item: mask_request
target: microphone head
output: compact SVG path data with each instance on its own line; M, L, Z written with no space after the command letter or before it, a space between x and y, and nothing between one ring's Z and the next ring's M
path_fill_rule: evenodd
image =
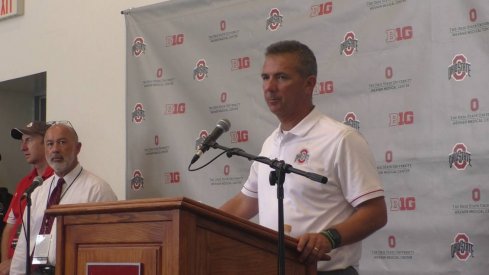
M42 177L41 176L37 176L33 181L33 185L35 183L39 185L41 185L43 182L44 181Z
M231 124L229 120L227 119L222 119L220 120L219 120L216 126L220 128L225 132L229 131L229 130L231 126Z

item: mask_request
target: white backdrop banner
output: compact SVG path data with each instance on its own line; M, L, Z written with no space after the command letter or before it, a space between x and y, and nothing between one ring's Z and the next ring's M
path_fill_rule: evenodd
M124 11L127 29L127 199L139 198L185 196L217 207L239 191L247 176L251 164L246 158L222 156L201 170L189 172L187 168L195 151L196 139L209 134L221 118L231 121L231 130L219 139L218 143L227 147L238 147L251 154L258 154L264 140L279 123L264 104L260 76L265 47L276 41L295 39L309 45L317 56L319 68L318 82L314 97L315 104L322 112L357 129L367 138L376 159L378 171L385 185L389 219L388 225L365 240L360 268L362 274L487 274L489 266L489 142L485 141L489 133L489 50L489 5L487 0L376 0L308 1L278 0L179 0ZM223 151L210 149L192 168L205 164Z

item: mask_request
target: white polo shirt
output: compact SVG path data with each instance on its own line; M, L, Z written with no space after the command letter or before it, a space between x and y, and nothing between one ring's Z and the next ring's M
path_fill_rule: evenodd
M78 164L73 170L63 177L66 183L63 188L59 204L74 204L92 202L116 201L117 197L107 182L99 177L83 168ZM40 230L49 197L54 188L59 177L55 174L44 181L42 185L32 192L31 225L30 230L31 234L30 239L30 254L34 251L37 235ZM11 265L10 275L20 275L25 274L26 242L24 227L21 232ZM51 230L52 239L49 248L48 263L52 265L56 265L56 219ZM24 224L26 224L27 213L23 213Z
M292 173L286 175L284 186L284 223L291 226L290 236L297 237L308 232L319 232L343 221L350 217L354 211L354 207L368 200L385 195L378 175L374 159L365 140L357 130L322 114L315 108L297 125L285 134L281 132L280 126L267 138L263 145L260 155L273 159L283 160L297 169L322 175L328 178L327 184L322 184ZM259 224L278 231L278 208L276 186L271 186L269 182L269 174L272 168L265 164L254 162L251 167L250 174L242 189L242 193L248 196L258 198L259 208ZM336 248L330 253L332 260L318 262L318 270L323 271L345 268L352 265L358 267L361 254L361 242Z

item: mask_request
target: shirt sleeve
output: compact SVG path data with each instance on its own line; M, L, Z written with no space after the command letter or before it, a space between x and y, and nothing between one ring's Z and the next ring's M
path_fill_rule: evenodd
M9 210L5 218L4 219L5 222L9 224L14 224L16 223L16 219L14 214L9 207Z
M346 134L339 144L336 163L338 168L340 181L343 193L352 206L356 207L363 202L384 195L383 186L378 175L375 161L366 141L359 133L352 131Z
M259 163L255 161L255 162L252 163L250 170L249 176L242 188L241 191L244 195L255 198L258 198L258 188L257 181L258 177L257 176Z
M11 264L10 271L10 275L22 275L26 273L25 270L26 248L26 243L24 227L22 225L22 227L14 253ZM26 224L26 213L24 213L24 224ZM32 244L32 240L31 238L31 242ZM32 231L32 226L31 229Z

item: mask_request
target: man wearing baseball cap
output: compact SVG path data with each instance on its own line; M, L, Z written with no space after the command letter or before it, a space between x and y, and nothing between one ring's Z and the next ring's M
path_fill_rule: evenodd
M22 197L27 188L30 186L36 177L41 176L44 180L53 175L53 170L47 163L44 146L44 136L49 126L45 122L39 121L33 121L23 127L15 128L11 130L11 137L22 142L20 148L24 155L27 162L33 165L33 169L30 173L20 180L17 186L9 208L4 218L6 225L2 234L1 247L1 252L0 275L9 274L11 262L22 225L22 216L25 210L26 202Z

